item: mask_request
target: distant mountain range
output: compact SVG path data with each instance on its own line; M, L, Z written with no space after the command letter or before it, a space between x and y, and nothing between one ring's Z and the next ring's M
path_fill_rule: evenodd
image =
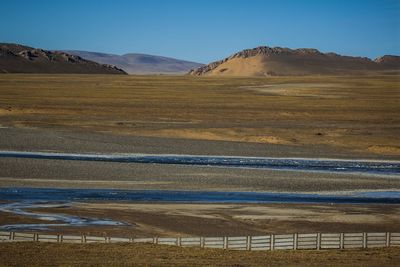
M292 49L286 48L261 46L253 49L247 49L232 55L222 60L214 62L196 69L191 70L189 73L197 76L285 76L300 75L332 75L363 74L381 72L400 71L400 56L385 55L374 60L368 58L344 56L334 53L323 53L315 49Z
M0 43L0 73L63 73L86 74L127 74L124 71L112 65L106 65L83 59L84 58L59 51L52 51L16 44Z
M400 69L400 56L386 55L373 60L363 57L344 56L334 53L323 53L315 49L293 49L277 47L272 48L265 46L244 50L222 60L205 65L198 63L165 57L142 54L131 54L119 55L75 50L53 51L16 44L0 43L0 73L65 73L88 74L181 74L187 73L197 76L285 76L308 75L338 75L355 74L398 73Z
M72 50L64 50L62 51L88 60L103 64L107 64L114 65L130 74L182 74L186 73L190 70L196 68L201 67L203 64L166 57L143 54L132 53L121 55L110 54L93 52Z

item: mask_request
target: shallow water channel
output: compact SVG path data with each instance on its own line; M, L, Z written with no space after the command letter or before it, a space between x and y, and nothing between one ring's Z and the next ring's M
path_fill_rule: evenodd
M111 202L126 201L145 203L153 203L157 202L162 203L197 203L299 203L372 204L400 204L400 192L395 191L389 192L369 192L355 193L344 195L327 195L317 194L246 192L189 191L138 190L91 189L66 189L44 188L0 188L0 200L6 201L7 203L0 204L0 211L30 218L46 221L50 223L20 224L1 225L0 229L13 231L16 230L46 230L51 227L70 226L102 226L106 225L119 226L124 226L128 225L127 223L105 218L90 218L71 215L40 212L33 211L35 209L42 208L61 208L71 206L73 202L86 202L107 201Z
M198 166L233 168L246 168L307 171L338 172L343 173L358 173L388 175L400 175L400 161L354 160L332 159L300 158L281 158L259 157L225 156L184 155L178 155L160 154L156 155L148 154L87 154L65 153L32 152L16 151L0 151L0 157L15 158L25 158L51 160L99 161L106 162L110 162L152 164L168 164Z

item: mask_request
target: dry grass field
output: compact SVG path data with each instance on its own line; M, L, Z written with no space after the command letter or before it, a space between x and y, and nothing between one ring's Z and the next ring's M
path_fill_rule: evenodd
M212 78L185 76L62 75L41 75L5 74L0 76L0 150L45 151L79 153L133 153L219 155L242 156L335 158L400 159L400 100L399 77L394 75L378 76L240 78ZM330 192L360 190L397 190L400 186L399 177L342 173L277 171L273 170L237 169L150 164L131 164L67 161L2 158L0 162L0 186L149 189L190 190L211 190L293 192Z
M183 153L278 156L330 157L400 159L400 78L394 75L378 76L241 78L199 78L187 76L45 75L0 74L0 148L8 150L42 150L79 152L140 153ZM76 203L71 207L48 211L86 216L115 218L132 223L133 227L64 228L52 230L72 233L130 235L216 235L255 234L268 232L363 231L398 230L398 205L388 206L316 205L287 204L265 205L222 205L124 204L101 203L83 204ZM0 186L19 186L148 189L202 190L249 190L296 192L330 192L352 190L393 190L399 187L398 177L360 176L353 174L339 174L211 168L193 168L189 166L127 165L112 163L98 163L2 158L0 162ZM399 261L399 248L382 249L337 251L299 251L247 252L125 244L90 244L86 245L23 243L2 243L0 247L0 266L71 266L128 265L153 266L395 266ZM4 212L0 218L2 224L41 222Z
M398 266L400 259L400 248L394 248L359 250L289 251L275 251L271 252L259 251L230 251L218 249L183 248L168 246L144 244L59 244L31 243L4 243L0 245L0 257L2 266L236 266L353 266Z
M396 158L400 155L400 77L395 75L376 76L244 78L198 78L187 76L42 75L0 75L0 126L33 127L92 132L102 132L123 135L169 137L191 139L238 141L301 147L309 146L338 148L353 153Z

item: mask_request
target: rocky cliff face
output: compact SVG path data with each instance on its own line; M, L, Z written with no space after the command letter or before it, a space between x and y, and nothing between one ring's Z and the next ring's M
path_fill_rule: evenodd
M0 72L7 73L65 73L88 74L126 74L124 71L114 66L110 65L99 64L88 60L83 59L79 56L71 55L67 53L59 51L51 51L15 44L0 44Z
M359 73L369 71L375 71L391 69L399 69L398 56L385 56L374 61L368 58L344 56L334 53L323 53L315 49L309 49L305 48L299 49L291 49L287 48L262 46L252 49L247 49L234 54L222 60L214 62L196 69L191 70L189 74L198 76L207 75L257 76L290 75L330 75Z
M400 69L400 56L388 55L384 55L384 56L376 58L374 61L379 64L388 68Z

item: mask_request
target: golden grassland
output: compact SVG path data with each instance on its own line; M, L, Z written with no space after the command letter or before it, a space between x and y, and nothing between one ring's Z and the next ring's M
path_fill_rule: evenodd
M29 242L25 243L4 243L0 245L0 257L2 266L397 266L400 259L400 248L393 248L358 250L289 251L231 251L219 249L184 248L169 246L145 244L64 244L36 243Z
M199 78L188 76L129 76L107 75L39 75L5 74L0 76L0 126L37 127L103 132L126 135L168 137L215 140L237 141L300 146L313 146L326 145L351 151L380 155L400 155L400 77L395 75L326 77L327 76L303 77L234 78Z
M101 132L116 135L168 137L192 139L236 141L303 147L336 148L353 153L395 158L400 155L400 77L393 75L365 76L321 77L221 78L181 76L60 75L39 75L5 74L0 76L0 127L31 127L82 132ZM54 244L32 243L2 243L0 247L0 265L9 266L89 266L110 265L169 266L343 266L396 266L400 259L399 248L358 250L249 252L160 246L145 244ZM150 225L152 229L167 229L170 233L195 231L180 228L176 220L192 222L197 231L210 231L210 218L202 219L203 211L198 218L190 214L164 215L171 211L156 211L157 215L141 211L120 211L115 208L108 211L116 216L140 219L141 227ZM386 214L384 222L377 222L373 213L364 216L357 206L354 211L344 210L331 213L335 227L358 227L359 221L351 226L349 219L361 221L365 227L397 227L397 218L393 210ZM303 218L295 216L298 221L304 219L303 229L307 230L320 225L316 210L300 208ZM254 222L254 227L259 229L258 223L271 227L271 221L260 216L259 209L252 218L246 209L245 220L257 218ZM288 229L294 225L287 217L272 226ZM82 208L79 212L98 214L105 211L96 207L91 210ZM49 165L29 168L29 173L51 169ZM238 220L234 229L248 230L248 224ZM306 182L290 175L289 185ZM17 168L28 168L14 160L15 169L11 169L14 175ZM1 219L16 222L21 219L8 215ZM336 190L345 180L336 178L337 184L331 184ZM3 166L10 169L11 160L3 160ZM128 179L132 179L133 170L126 169ZM110 176L117 169L111 168L105 175ZM367 183L382 183L381 177ZM312 182L316 185L327 184L327 179L322 182ZM270 182L282 180L281 174ZM221 180L225 184L232 184L232 180ZM179 212L189 212L184 209L173 208ZM171 173L175 174L183 171L173 169ZM67 165L65 173L72 172ZM14 186L17 180L10 178ZM192 213L196 212L193 207L189 207ZM310 223L311 216L317 221ZM248 177L248 173L243 173L244 178ZM322 207L323 213L328 209Z

